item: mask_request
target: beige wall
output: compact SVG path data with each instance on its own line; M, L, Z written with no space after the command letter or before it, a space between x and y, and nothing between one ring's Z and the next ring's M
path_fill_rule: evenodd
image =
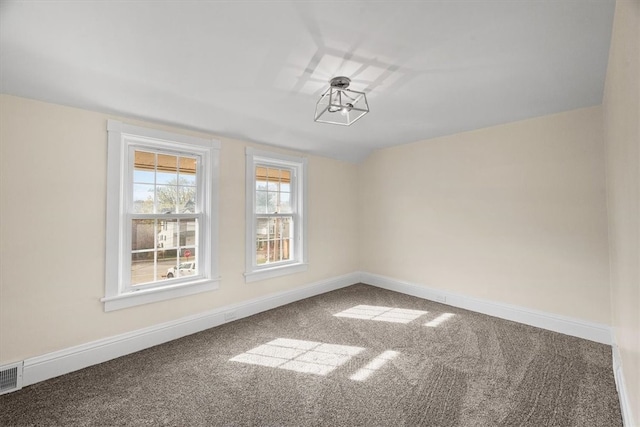
M625 1L617 0L603 104L606 154L607 158L607 181L611 266L611 290L614 336L619 348L626 387L635 422L640 422L640 228L640 84L640 69L639 65L640 49L640 0Z
M0 99L0 165L1 195L0 253L2 266L0 273L0 365L198 313L229 304L357 271L357 167L351 164L309 155L309 268L307 272L270 280L245 284L243 274L244 269L245 143L221 138L220 253L221 286L217 291L106 313L99 300L104 294L106 166L107 144L106 115L3 95ZM175 132L193 134L177 129L148 125ZM126 123L145 124L122 118Z
M601 108L594 107L400 146L377 151L360 166L360 260L362 270L443 290L610 325L604 158Z
M358 166L309 155L309 270L305 273L249 284L244 284L244 150L248 143L221 138L220 259L222 282L218 291L106 313L98 299L104 295L106 152L106 118L187 134L206 135L4 95L0 99L0 364L43 354L359 270L405 280L448 291L606 324L614 323L630 394L637 403L639 394L639 235L638 60L638 0L618 2L604 105L381 150ZM604 139L607 154L613 290L610 294L605 191Z

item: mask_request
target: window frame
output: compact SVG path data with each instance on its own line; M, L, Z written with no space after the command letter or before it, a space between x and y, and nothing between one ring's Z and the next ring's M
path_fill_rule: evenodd
M218 289L219 284L218 269L218 192L220 143L216 140L194 137L125 124L115 120L107 120L108 143L106 243L105 296L101 298L106 312ZM196 157L198 171L196 178L198 212L193 214L170 213L171 219L182 217L198 218L198 253L197 257L198 275L172 279L166 284L159 281L132 286L130 282L131 272L131 244L132 224L134 219L159 218L169 218L168 214L141 214L133 212L133 198L131 194L133 182L133 153L138 149L165 154Z
M307 158L260 150L250 147L246 147L246 199L245 203L246 211L245 278L246 283L307 271L308 266L307 249ZM260 265L256 264L256 243L257 239L256 224L258 216L279 217L293 217L293 250L292 260L278 262L273 264ZM263 166L290 169L292 173L291 180L291 207L292 213L272 214L256 213L256 166Z

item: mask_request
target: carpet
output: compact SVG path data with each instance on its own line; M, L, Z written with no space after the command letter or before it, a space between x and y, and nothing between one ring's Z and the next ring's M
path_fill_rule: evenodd
M0 397L0 426L435 426L622 426L622 421L612 369L611 347L362 284L358 284L271 310L40 383Z

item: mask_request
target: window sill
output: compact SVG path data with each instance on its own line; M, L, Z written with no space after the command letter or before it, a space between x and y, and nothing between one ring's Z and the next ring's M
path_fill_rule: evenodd
M219 286L219 278L215 279L207 279L186 283L173 285L164 287L141 290L113 296L103 297L100 301L104 303L104 308L105 312L118 310L144 304L166 300L179 297L191 295L203 292L216 290Z
M294 264L291 264L266 268L245 273L245 283L248 283L277 277L285 275L297 273L306 271L308 267L308 263L298 263Z

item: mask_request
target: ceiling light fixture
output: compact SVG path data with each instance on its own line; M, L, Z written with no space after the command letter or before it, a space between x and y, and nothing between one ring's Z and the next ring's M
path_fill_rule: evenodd
M340 76L330 79L330 87L323 94L316 104L316 108L314 121L323 123L327 123L348 126L356 121L369 112L369 108L365 93L348 89L351 80L349 78Z

